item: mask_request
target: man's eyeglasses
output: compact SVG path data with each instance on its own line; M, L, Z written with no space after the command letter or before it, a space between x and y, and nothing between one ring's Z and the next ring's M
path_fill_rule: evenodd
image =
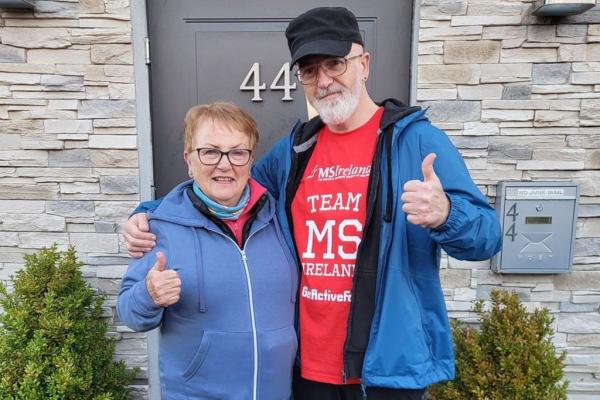
M197 148L196 150L201 163L208 166L213 166L219 164L223 156L226 156L232 166L246 166L250 160L253 151L249 149L234 149L224 152L215 148Z
M360 57L365 53L362 53L357 55L346 58L342 57L337 57L327 58L318 63L305 66L299 67L295 74L302 85L309 85L314 83L317 81L318 71L320 67L326 75L331 78L339 76L345 73L347 69L347 62Z

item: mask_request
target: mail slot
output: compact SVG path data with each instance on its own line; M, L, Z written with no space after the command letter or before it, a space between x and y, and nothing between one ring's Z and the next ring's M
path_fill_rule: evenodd
M496 209L502 226L503 242L501 250L492 260L492 270L501 273L562 273L569 272L571 268L574 248L579 190L578 184L573 182L519 182L507 181L498 183Z

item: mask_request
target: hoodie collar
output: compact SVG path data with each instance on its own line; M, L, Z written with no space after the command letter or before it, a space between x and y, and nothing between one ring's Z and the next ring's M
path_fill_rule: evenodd
M148 213L148 219L159 219L186 226L204 227L211 223L207 217L196 209L187 193L187 189L192 186L193 180L188 180L178 185L165 196L159 206L152 212ZM262 208L257 217L260 221L268 222L272 217L275 211L272 201L267 201L266 205ZM269 196L268 193L262 192L259 198L263 195Z
M422 109L418 106L408 106L403 103L399 100L391 98L388 98L377 104L384 107L384 113L381 120L380 126L380 130L383 131L397 122L403 118Z

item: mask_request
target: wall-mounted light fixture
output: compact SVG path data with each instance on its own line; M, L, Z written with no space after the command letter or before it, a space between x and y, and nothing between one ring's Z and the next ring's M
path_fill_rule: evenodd
M0 0L0 8L26 9L33 9L35 0Z
M579 14L582 13L596 5L596 0L543 0L542 4L537 7L531 14L538 16L557 17Z

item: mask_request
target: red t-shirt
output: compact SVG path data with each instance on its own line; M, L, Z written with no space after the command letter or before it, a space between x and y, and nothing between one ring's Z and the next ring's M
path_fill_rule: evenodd
M372 161L377 141L377 133L383 109L381 107L369 121L355 130L343 133L334 133L325 126L320 132L313 152L292 203L291 210L294 228L294 236L302 267L299 304L301 373L303 378L324 383L343 384L343 348L346 337L347 324L357 251L366 217L366 196ZM360 380L349 380L345 383L358 383Z

